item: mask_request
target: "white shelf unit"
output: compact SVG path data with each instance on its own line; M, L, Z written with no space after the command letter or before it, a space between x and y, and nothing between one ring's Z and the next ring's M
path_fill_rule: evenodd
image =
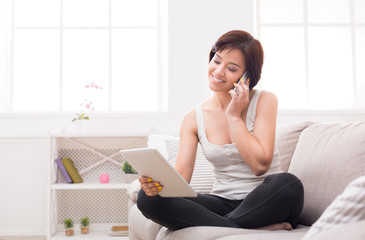
M120 240L127 238L107 235L113 225L126 225L128 218L128 207L127 190L129 183L124 182L124 173L122 170L123 159L118 152L123 149L138 148L147 146L147 134L100 135L94 134L50 134L50 153L51 153L49 170L49 193L48 197L49 211L49 215L47 239L50 240L70 239L65 234L63 223L64 219L71 218L75 224L74 228L75 234L72 239L92 239L99 240L111 239ZM66 183L55 162L58 157L71 159L83 179L82 183L70 184ZM90 234L80 234L79 222L82 217L89 217L90 221ZM99 183L99 176L105 173L110 176L110 181L106 184Z

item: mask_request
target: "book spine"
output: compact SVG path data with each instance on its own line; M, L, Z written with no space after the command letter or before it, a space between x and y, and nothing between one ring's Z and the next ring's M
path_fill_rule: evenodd
M72 183L72 180L70 176L66 170L61 160L61 158L58 158L54 161L56 162L58 167L64 178L67 183Z
M63 164L68 173L71 178L74 184L75 183L79 183L83 182L82 178L79 173L73 162L70 158L62 158L61 161Z

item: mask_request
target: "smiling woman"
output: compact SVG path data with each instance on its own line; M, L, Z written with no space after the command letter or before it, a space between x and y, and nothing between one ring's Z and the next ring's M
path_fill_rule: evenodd
M214 57L211 61L209 65L208 75L209 79L209 87L214 91L221 91L228 92L241 76L245 66L244 62L244 58L242 54L239 50L235 49L233 50L229 50L217 52Z
M210 63L214 57L213 63L219 64L222 57L216 52L224 52L224 50L232 51L236 50L235 55L231 58L243 60L239 63L231 62L229 63L234 67L228 70L232 72L237 72L243 75L243 72L247 71L247 76L250 80L249 86L250 90L256 85L261 77L261 73L263 64L264 55L261 43L252 37L249 33L236 31L237 34L232 34L236 32L234 31L226 34L221 37L221 41L218 41L215 45L211 50L209 54L209 61ZM238 56L239 53L243 54L243 58ZM245 69L239 69L243 67L241 66L245 66ZM240 52L236 51L240 48ZM239 75L238 77L235 79L239 79Z
M21 112L70 111L80 111L79 103L84 101L85 90L84 86L91 81L104 86L105 90L102 94L98 94L95 107L95 111L163 111L166 105L166 81L163 70L165 46L161 43L166 36L165 26L166 14L165 0L149 0L127 1L112 0L108 1L98 0L87 1L83 0L4 0L7 4L9 36L9 48L7 87L6 96L2 100L2 104L7 111ZM148 101L143 100L134 94L136 83L145 85L139 91Z
M214 185L210 194L200 194L196 197L184 198L177 197L173 198L162 197L159 193L163 190L164 182L158 182L147 176L140 177L141 189L138 194L137 205L143 215L157 223L174 230L195 226L220 226L236 228L259 228L273 230L290 230L296 226L298 218L303 206L303 187L299 179L289 173L280 173L280 165L277 151L275 147L275 134L277 110L277 100L274 94L252 88L259 82L263 60L263 52L260 42L252 37L248 32L236 30L227 32L220 37L211 49L208 70L209 87L213 92L212 96L192 109L185 115L180 128L179 147L175 165L176 169L185 180L190 184L195 165L198 144L200 144L204 155L208 161L212 163L214 170ZM248 79L246 83L239 78L247 71ZM235 85L237 92L233 89Z

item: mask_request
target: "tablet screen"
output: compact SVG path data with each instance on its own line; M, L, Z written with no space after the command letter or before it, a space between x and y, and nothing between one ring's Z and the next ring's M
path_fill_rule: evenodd
M157 149L151 148L139 148L135 149L120 150L122 156L127 162L131 164L136 171L142 176L149 177L163 185L163 190L158 194L163 197L195 197L198 195L185 180L176 170L173 166L171 166L168 162L160 153Z

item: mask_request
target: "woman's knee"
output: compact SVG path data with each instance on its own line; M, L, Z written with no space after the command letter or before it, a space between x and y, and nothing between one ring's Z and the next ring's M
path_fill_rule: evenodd
M136 203L138 208L143 212L143 208L144 209L146 205L147 207L149 200L148 202L148 197L142 189L140 189L139 193L138 191L137 201Z
M283 172L281 173L272 174L268 176L267 176L265 180L273 181L281 183L290 183L300 181L295 175L287 172Z
M285 189L283 193L289 201L289 202L293 204L296 209L299 210L300 208L299 214L304 204L304 188L302 183L299 178L294 175L295 174L287 173L280 173L278 177L280 178L279 182L280 181L282 185Z
M293 191L297 193L296 194L299 198L303 198L304 196L304 188L302 183L300 179L293 174L289 173L280 173L282 174L284 179L282 181L288 182L286 183L289 185L290 185Z
M304 188L302 183L299 178L298 178L293 174L285 172L286 173L281 173L269 175L265 180L264 183L266 182L267 184L271 185L272 189L276 189L276 191L280 191L282 196L287 196L284 198L289 198L294 201L299 203L303 201L304 197Z
M299 188L303 188L303 186L299 178L298 178L293 174L286 172L282 172L284 173L279 173L270 175L265 178L264 182L270 182L274 185L283 186L289 186L291 185L298 186L299 190L301 189Z
M139 210L145 215L150 215L151 211L153 211L153 209L156 209L156 205L160 204L159 203L159 199L162 197L158 196L159 195L151 197L146 195L146 193L141 189L138 193L137 201L136 203Z

